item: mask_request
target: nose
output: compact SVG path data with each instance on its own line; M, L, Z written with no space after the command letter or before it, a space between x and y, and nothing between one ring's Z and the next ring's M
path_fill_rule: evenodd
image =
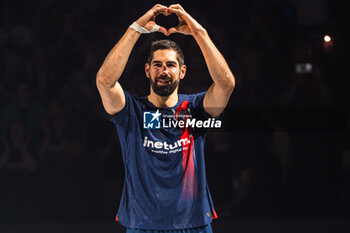
M162 76L164 73L164 75L168 75L169 73L169 72L166 65L163 65L161 71Z

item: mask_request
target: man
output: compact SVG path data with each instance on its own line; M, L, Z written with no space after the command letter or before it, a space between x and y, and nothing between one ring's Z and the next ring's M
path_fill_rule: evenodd
M204 140L208 130L198 130L192 126L181 126L179 122L187 119L206 120L217 120L227 104L235 84L234 77L226 62L209 37L207 31L178 4L172 5L168 7L157 4L131 25L106 58L98 73L96 82L107 116L116 126L122 149L123 160L125 168L125 183L117 217L117 221L127 228L127 232L165 231L178 232L212 232L210 225L212 219L216 217L205 176L204 157ZM207 92L191 95L178 94L179 81L185 77L186 69L182 51L176 43L169 40L156 41L152 44L149 58L145 66L145 73L150 82L150 94L145 97L135 97L124 91L118 81L124 69L129 56L140 35L156 31L161 32L166 36L176 33L181 33L185 35L192 35L197 42L203 54L213 81ZM155 24L155 19L158 14L169 15L174 13L178 15L179 25L168 30ZM160 127L160 117L170 117L167 126Z

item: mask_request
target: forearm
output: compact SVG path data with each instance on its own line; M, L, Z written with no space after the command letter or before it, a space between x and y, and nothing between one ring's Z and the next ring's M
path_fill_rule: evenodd
M235 79L226 61L222 55L216 47L210 38L207 32L203 27L199 27L193 34L193 36L197 42L202 52L208 68L210 75L212 78L215 85L219 86L222 90L228 89L233 90L235 83Z
M98 81L104 85L109 87L113 87L116 83L120 77L123 72L131 52L135 44L140 36L141 35L134 30L129 27L123 36L113 48L109 53L103 63L103 64L98 72L97 77Z

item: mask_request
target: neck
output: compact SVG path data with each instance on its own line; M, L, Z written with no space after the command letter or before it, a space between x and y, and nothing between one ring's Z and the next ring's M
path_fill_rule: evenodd
M157 95L153 90L151 87L150 96L149 94L148 99L155 107L162 108L167 108L172 107L176 105L178 101L178 96L177 89L170 95L165 97Z

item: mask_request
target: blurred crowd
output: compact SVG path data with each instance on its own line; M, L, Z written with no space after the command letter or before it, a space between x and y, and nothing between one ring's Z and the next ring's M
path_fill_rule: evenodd
M70 219L110 219L116 212L123 183L123 169L118 138L114 127L105 118L102 105L95 84L95 76L105 57L129 25L153 5L152 1L141 1L131 5L126 2L87 0L71 1L10 0L2 2L0 21L0 184L0 221ZM348 71L344 70L343 51L345 36L345 27L337 13L339 6L323 0L303 1L294 0L266 1L250 0L237 3L219 0L213 5L209 3L198 4L183 2L184 8L206 28L214 42L225 57L236 77L236 86L227 111L234 111L235 107L343 107L347 105L345 88L342 82ZM207 159L208 179L219 214L237 217L294 215L346 215L350 206L350 150L347 133L331 132L292 133L278 128L272 132L213 132L207 137ZM188 71L186 78L180 85L180 92L193 93L206 90L211 82L202 54L193 38L175 35L171 38L182 46ZM141 37L136 45L121 79L124 89L141 96L146 95L149 88L143 69L147 54L147 46L155 39L164 38L160 33ZM337 38L326 44L322 37L328 33ZM238 123L225 118L224 123L233 125ZM170 22L160 18L166 24Z

